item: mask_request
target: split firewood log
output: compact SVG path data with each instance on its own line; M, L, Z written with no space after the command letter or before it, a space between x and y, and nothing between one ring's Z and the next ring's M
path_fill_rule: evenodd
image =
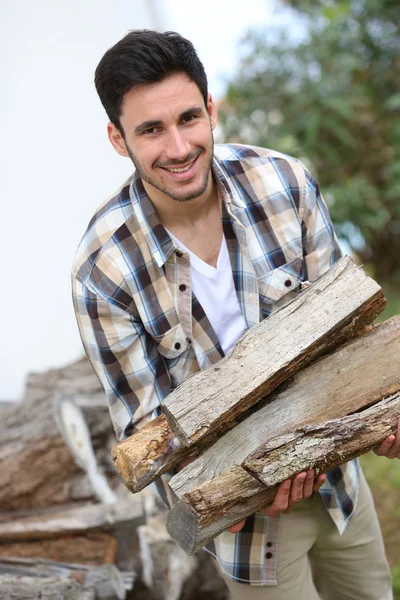
M365 453L378 445L389 435L396 432L400 415L400 392L358 413L319 424L301 428L290 434L275 438L247 459L241 467L234 467L224 472L218 477L193 489L177 502L168 514L167 529L172 538L190 555L198 550L229 527L235 523L272 503L279 483L300 471L313 468L318 472L325 472L340 464Z
M400 410L398 395L400 388L400 317L394 317L365 335L309 366L275 392L261 407L170 480L170 487L177 502L168 516L167 527L172 537L190 554L240 519L268 505L275 497L277 483L303 469L312 468L327 470L367 451L396 429ZM309 436L316 448L313 456L305 452L299 456L294 452L297 446L305 448L302 436ZM271 465L271 458L278 455L266 452L282 446L283 459ZM331 426L322 423L336 418L336 437L329 433ZM263 458L268 454L268 473L275 472L277 479L267 478L267 464ZM326 444L333 449L330 455L323 441L324 432L327 436ZM358 449L354 455L352 443Z
M271 439L308 424L315 424L350 414L367 407L396 392L400 387L400 316L396 316L377 326L370 332L350 342L331 354L323 357L298 373L257 406L255 411L172 478L169 483L174 498L180 499L193 488L220 475L223 471L242 464L248 455L256 451L259 446Z
M288 304L274 313L266 320L249 330L238 343L232 354L210 367L193 375L169 394L163 406L165 413L113 448L112 455L116 469L127 487L133 492L139 491L164 472L171 469L184 459L193 458L244 417L249 409L283 382L322 354L331 351L357 335L372 322L385 305L382 289L346 256L336 263L333 268Z
M26 600L53 599L66 600L124 600L126 596L126 584L120 571L112 564L91 567L86 564L57 562L53 560L11 558L0 561L0 600L10 600L20 598Z
M93 504L82 506L70 506L58 511L51 509L27 516L18 518L10 518L0 523L0 543L42 539L41 540L87 533L91 531L109 531L125 525L133 528L143 524L145 520L143 502L140 497L131 496L112 504Z
M217 364L190 377L165 399L163 408L171 427L185 445L189 446L212 432L226 429L226 424L245 412L263 397L269 394L281 383L322 354L339 346L367 324L371 323L383 308L385 303L382 291L376 282L370 278L348 257L344 257L318 280L268 319L253 327L246 333L229 356Z

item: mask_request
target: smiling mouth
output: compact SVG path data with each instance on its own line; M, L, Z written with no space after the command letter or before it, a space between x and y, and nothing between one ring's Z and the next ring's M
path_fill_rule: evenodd
M185 172L190 170L193 166L197 160L199 156L199 154L189 163L181 167L172 167L162 166L163 169L171 173L185 173Z
M181 173L187 171L192 165L194 161L193 162L188 165L188 166L180 168L164 168L167 170L173 173Z

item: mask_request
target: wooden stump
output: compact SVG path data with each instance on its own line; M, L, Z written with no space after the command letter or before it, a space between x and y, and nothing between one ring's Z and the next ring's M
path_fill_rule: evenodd
M92 481L83 468L79 466L63 436L56 418L56 407L60 397L44 396L13 405L1 411L0 428L0 504L2 512L31 510L52 506L96 500L96 491ZM112 431L108 411L96 408L97 417L91 409L84 410L91 415L87 418L95 423L93 429L97 432L89 439L95 449L105 445ZM118 485L118 479L112 474L109 482Z

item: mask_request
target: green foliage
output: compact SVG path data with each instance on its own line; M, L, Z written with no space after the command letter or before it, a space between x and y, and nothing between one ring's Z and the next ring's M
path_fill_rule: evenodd
M328 203L339 234L349 242L364 264L369 263L374 276L382 281L400 282L400 38L399 34L400 8L398 1L358 0L329 1L291 0L294 18L302 17L308 23L306 39L295 44L283 30L278 40L270 41L266 31L251 31L243 41L243 52L237 76L230 82L221 112L222 127L227 140L269 147L299 157L318 178Z
M400 566L396 566L391 569L391 570L394 599L395 600L400 600Z

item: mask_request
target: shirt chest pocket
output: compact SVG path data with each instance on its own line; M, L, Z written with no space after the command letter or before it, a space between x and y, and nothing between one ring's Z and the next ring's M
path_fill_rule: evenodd
M260 299L261 310L264 317L269 315L272 311L277 309L283 304L295 297L300 290L303 279L303 262L301 258L296 258L288 263L270 271L263 276L258 278L258 287Z
M154 340L156 343L158 351L163 358L167 368L171 383L171 388L173 389L188 377L199 370L199 365L196 358L192 343L188 340L180 323L169 330L162 336L155 337Z
M176 359L186 351L190 345L180 324L179 323L161 336L154 337L158 352L166 359Z

